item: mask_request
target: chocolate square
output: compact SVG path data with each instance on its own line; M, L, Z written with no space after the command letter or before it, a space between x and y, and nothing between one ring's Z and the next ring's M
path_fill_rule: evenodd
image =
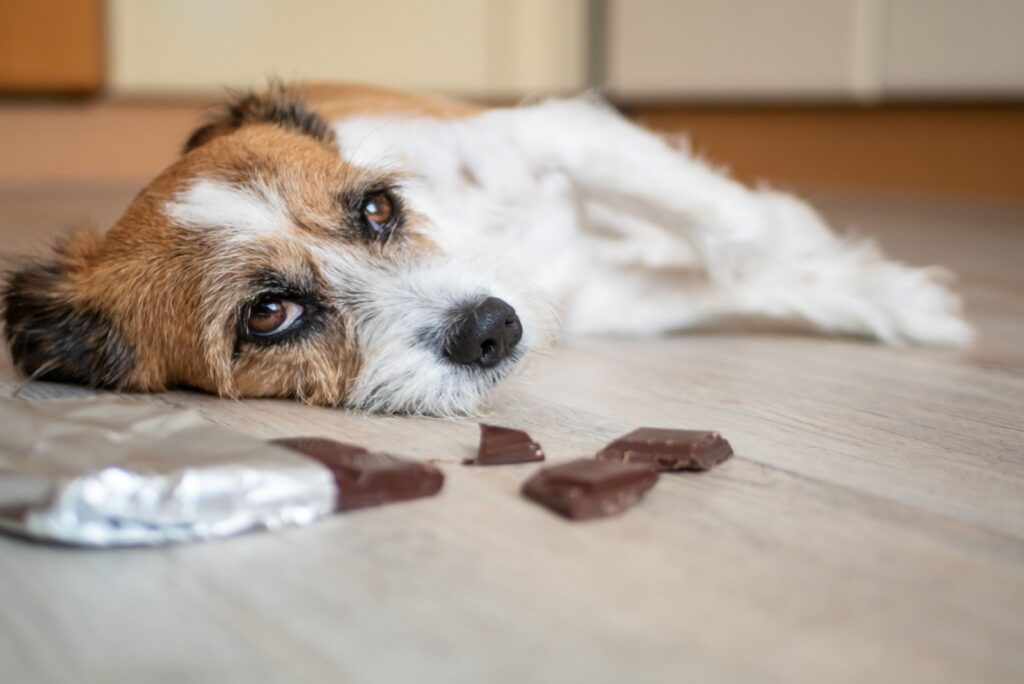
M529 478L521 488L524 496L570 519L580 520L609 516L619 513L636 504L658 479L658 472L650 465L581 459L561 465L542 469Z
M484 465L504 465L540 461L544 460L544 452L538 443L534 442L526 432L509 428L480 423L480 442L476 458L465 460L465 464Z
M731 446L718 432L685 430L643 427L613 441L597 454L597 459L604 461L617 461L650 464L664 471L675 470L707 470L727 460L733 453Z

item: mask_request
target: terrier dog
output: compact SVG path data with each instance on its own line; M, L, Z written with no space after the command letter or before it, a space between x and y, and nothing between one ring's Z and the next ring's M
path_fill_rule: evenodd
M180 158L141 191L110 231L76 233L58 248L55 257L9 274L3 294L6 337L17 368L34 377L145 393L183 385L231 397L294 397L310 403L384 412L450 415L473 413L531 350L549 343L558 328L577 334L651 335L737 317L801 322L818 331L874 337L886 343L965 344L972 336L938 270L911 268L886 259L871 244L838 238L808 205L785 193L749 189L593 99L551 100L528 106L494 109L364 86L274 86L265 92L236 96L190 136Z

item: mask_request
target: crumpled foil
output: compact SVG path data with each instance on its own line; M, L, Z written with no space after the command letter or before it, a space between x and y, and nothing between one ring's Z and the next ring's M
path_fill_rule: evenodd
M308 524L333 510L336 490L330 471L311 459L205 421L196 411L172 409L142 402L99 398L36 402L0 399L0 529L33 538L89 546L151 545L226 537L246 531Z

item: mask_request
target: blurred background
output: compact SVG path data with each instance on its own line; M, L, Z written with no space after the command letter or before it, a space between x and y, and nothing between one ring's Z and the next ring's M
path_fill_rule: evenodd
M1024 198L1024 3L1020 0L371 0L0 0L0 182L19 186L41 182L137 183L166 166L207 105L226 86L260 86L269 77L368 81L407 88L433 90L503 105L542 95L596 89L654 128L689 131L698 150L745 181L764 181L783 186L830 187L1001 199Z

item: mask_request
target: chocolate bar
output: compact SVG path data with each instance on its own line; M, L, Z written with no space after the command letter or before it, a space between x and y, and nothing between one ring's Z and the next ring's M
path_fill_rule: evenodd
M329 469L334 477L338 492L336 506L338 511L379 505L435 495L443 486L443 475L436 467L379 452L370 452L361 447L323 438L308 437L271 440L276 444L292 449L316 460Z
M486 465L501 465L531 462L544 460L544 452L538 443L534 442L526 432L509 428L485 424L480 424L480 442L478 452L475 458L465 460L465 464Z
M522 487L523 495L557 513L574 520L592 519L617 514L636 504L658 479L658 472L650 465L588 459L581 459L561 465L542 469L527 480Z
M596 458L603 461L617 461L650 464L664 471L677 470L707 470L727 460L733 453L731 446L718 432L667 429L644 427L633 431L609 444L597 454Z

